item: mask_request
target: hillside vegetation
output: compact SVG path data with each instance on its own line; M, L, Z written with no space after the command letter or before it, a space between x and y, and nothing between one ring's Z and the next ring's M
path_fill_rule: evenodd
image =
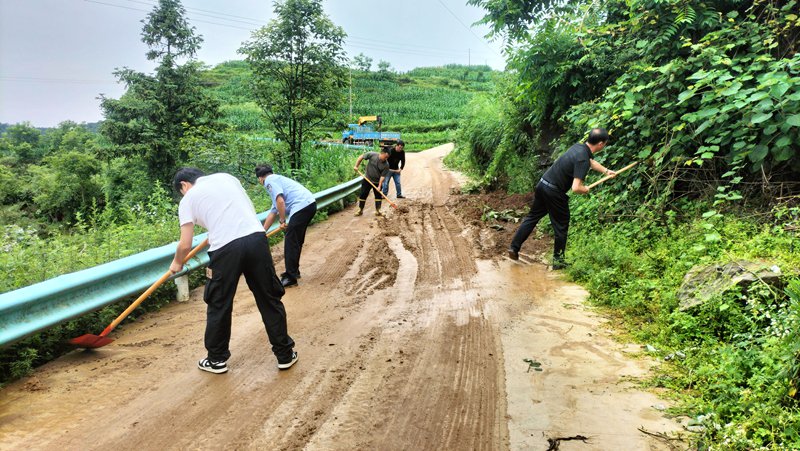
M513 44L508 73L492 95L474 98L459 129L457 149L446 161L475 175L478 188L530 192L550 163L571 144L585 140L590 127L606 127L611 133L610 145L595 157L606 166L617 169L637 160L638 166L594 190L589 196L572 196L572 217L567 257L572 263L568 273L591 290L592 300L629 327L630 336L666 362L650 385L668 389L679 403L672 413L690 418L696 449L795 449L800 447L800 285L798 281L800 214L800 22L797 1L733 1L666 0L541 2L470 0L487 11L484 21ZM750 261L782 273L779 284L758 281L748 287L728 290L695 308L680 309L680 289L689 270Z
M345 94L347 99L337 117L336 124L323 128L319 139L338 141L348 123L354 123L359 116L381 115L383 119L383 131L402 132L407 150L416 151L452 141L464 108L476 93L491 92L499 73L486 66L466 66L453 64L443 67L417 68L404 74L352 70L352 105L353 117L349 116L349 90ZM220 101L223 121L240 133L271 136L271 132L258 106L250 93L251 74L248 65L242 61L232 61L217 65L204 73L204 82Z

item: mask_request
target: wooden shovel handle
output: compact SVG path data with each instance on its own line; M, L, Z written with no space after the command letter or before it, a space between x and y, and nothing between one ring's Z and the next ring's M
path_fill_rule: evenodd
M604 177L593 183L588 186L589 190L600 184L616 176L608 175ZM623 172L626 171L631 168L638 164L638 162L634 162L626 166L618 171L616 171L616 175L618 175Z
M109 333L116 327L131 313L148 297L158 288L172 276L172 272L169 270L155 282L143 293L124 311L99 335L104 338ZM208 239L207 238L188 253L182 263L185 264L209 244ZM265 235L268 237L274 235L282 229L279 227Z
M392 207L396 209L398 208L396 204L391 201L386 195L382 193L382 191L375 186L360 170L356 169L357 172L384 198Z
M172 272L169 270L155 282L143 293L124 311L108 326L107 326L99 336L104 337L114 329L148 297L158 288L172 276ZM206 239L190 251L184 259L183 263L185 264L204 248L208 245L208 239Z

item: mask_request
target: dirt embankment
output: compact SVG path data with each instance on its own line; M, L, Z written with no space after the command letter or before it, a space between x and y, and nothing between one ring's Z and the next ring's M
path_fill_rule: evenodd
M637 428L661 433L679 428L652 406L664 403L651 394L638 391L632 381L646 374L650 364L636 347L614 343L603 320L582 306L586 293L538 263L550 250L549 241L527 241L519 263L503 257L517 224L498 222L503 228L486 227L476 212L526 209L527 196L501 198L451 195L459 185L457 175L442 169L441 159L452 147L444 146L408 156L408 169L403 172L404 195L397 212L385 207L386 218L374 218L370 201L363 217L353 217L350 209L310 228L306 237L299 286L288 290L284 300L300 360L290 371L278 372L251 295L242 281L235 302L229 372L220 376L196 370L196 361L203 356L204 304L198 289L189 302L173 305L114 331L115 343L92 352L77 351L39 369L34 376L0 390L0 449L282 449L286 450L419 449L549 449L548 439L586 437L582 440L560 441L560 449L631 450L670 448Z

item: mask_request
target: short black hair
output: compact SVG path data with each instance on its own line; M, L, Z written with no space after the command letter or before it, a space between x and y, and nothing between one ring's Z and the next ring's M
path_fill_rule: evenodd
M268 175L273 173L273 167L269 164L263 164L256 166L255 171L255 173L257 178L264 177Z
M380 151L382 153L391 153L391 146L389 145L385 146L383 146Z
M396 143L396 145L404 146L405 145L404 141L400 140L399 139Z
M180 192L181 186L181 182L186 182L194 184L198 178L205 175L202 171L196 168L190 167L185 167L178 170L175 175L173 181L173 186L176 192Z
M594 145L594 144L605 143L609 141L609 136L607 130L603 128L594 128L590 131L587 143Z

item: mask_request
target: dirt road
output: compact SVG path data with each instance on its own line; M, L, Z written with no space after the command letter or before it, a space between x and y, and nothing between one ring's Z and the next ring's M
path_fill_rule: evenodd
M634 388L631 380L646 374L649 364L637 348L612 341L603 320L582 306L586 293L524 254L521 262L479 258L491 236L455 214L450 191L459 184L456 175L442 169L441 159L453 146L443 146L410 156L403 178L406 212L387 211L388 218L374 218L371 198L363 217L353 217L353 207L309 228L301 266L303 279L284 296L291 332L301 359L290 371L278 372L250 292L242 281L236 298L229 373L216 375L197 370L195 362L206 354L202 344L205 305L198 290L189 302L173 305L114 331L116 342L92 352L78 351L42 367L34 375L0 390L0 449L141 449L478 450L547 450L549 438L584 436L588 441L561 441L560 450L635 450L668 449L665 444L636 429L663 432L680 428L652 406L665 403ZM284 270L280 245L273 250L279 272ZM535 371L529 362L539 363L542 371Z

